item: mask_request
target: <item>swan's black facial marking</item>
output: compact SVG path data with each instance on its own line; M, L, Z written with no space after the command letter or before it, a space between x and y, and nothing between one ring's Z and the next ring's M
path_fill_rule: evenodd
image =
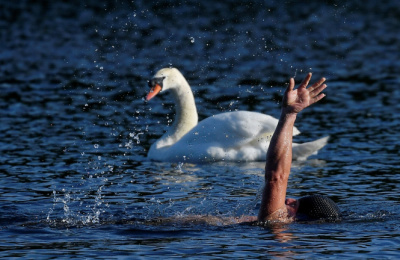
M165 77L155 77L157 78L152 78L148 83L149 87L152 88L156 86L157 85L159 85L162 89L163 87L163 79L164 81Z

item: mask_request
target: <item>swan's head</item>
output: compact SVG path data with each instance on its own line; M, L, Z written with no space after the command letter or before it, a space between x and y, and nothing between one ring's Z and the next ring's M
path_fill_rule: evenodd
M185 83L187 84L187 83L183 76L179 71L178 69L174 68L163 68L157 72L149 82L149 86L151 89L146 98L147 102L148 101L161 92L170 89L178 88Z

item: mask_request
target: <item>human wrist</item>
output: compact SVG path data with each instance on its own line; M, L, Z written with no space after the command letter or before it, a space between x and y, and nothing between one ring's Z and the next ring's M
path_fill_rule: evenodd
M283 108L282 107L281 114L281 118L291 119L290 118L296 119L298 113L292 111L288 111Z

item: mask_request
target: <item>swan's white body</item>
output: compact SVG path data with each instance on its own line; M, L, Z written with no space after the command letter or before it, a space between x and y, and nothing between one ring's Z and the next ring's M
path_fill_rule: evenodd
M199 163L225 160L228 161L256 161L265 160L270 139L277 125L278 120L268 115L255 112L241 111L223 113L208 118L197 124L198 117L193 94L188 83L181 73L176 68L165 68L157 72L153 79L157 79L162 86L159 90L154 93L149 93L148 100L154 96L160 91L171 91L176 107L176 119L170 130L166 133L150 147L147 158L158 161ZM300 144L293 143L293 159L298 160L304 160L309 156L316 153L320 149L327 143L328 137L311 142ZM292 135L296 135L300 133L295 127Z

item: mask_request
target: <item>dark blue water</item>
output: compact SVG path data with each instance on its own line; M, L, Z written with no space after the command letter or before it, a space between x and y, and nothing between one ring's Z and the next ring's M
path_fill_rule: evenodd
M138 258L142 257L243 258L398 258L400 247L399 209L400 169L399 163L400 101L400 35L399 31L400 13L397 1L345 1L313 1L307 4L296 1L276 2L208 1L156 1L84 1L0 1L0 256L10 258ZM158 69L170 66L178 67L188 80L194 92L200 119L225 111L244 110L263 112L278 117L282 89L292 75L299 82L309 70L317 77L326 76L328 85L327 98L298 116L297 126L302 133L294 141L303 142L330 135L329 144L309 160L293 164L287 196L298 197L314 192L330 195L346 214L342 223L306 224L295 223L281 226L215 225L204 222L157 222L159 218L181 219L194 214L225 217L257 214L263 178L263 163L219 163L204 165L157 163L146 160L146 154L151 144L163 134L174 118L174 105L168 95L160 95L147 104L143 98L148 91L147 82Z

